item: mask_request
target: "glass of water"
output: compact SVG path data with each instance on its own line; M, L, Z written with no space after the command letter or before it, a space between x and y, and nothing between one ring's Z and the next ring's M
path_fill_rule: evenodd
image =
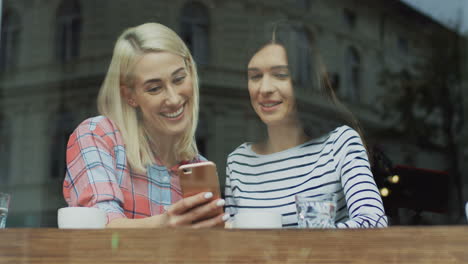
M5 228L9 205L10 199L10 195L5 193L1 193L0 191L0 229L1 229Z
M297 211L298 219L298 228L331 228L335 226L335 221L337 201L337 197L335 193L326 194L317 196L314 196L306 193L295 195Z

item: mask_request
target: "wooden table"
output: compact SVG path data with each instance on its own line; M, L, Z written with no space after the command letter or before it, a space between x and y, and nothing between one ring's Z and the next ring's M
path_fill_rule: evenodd
M258 230L210 229L201 230L183 229L139 229L73 230L45 229L6 229L0 231L0 263L205 263L385 263L445 263L468 263L468 226L441 226L439 227L393 227L384 229L348 230Z

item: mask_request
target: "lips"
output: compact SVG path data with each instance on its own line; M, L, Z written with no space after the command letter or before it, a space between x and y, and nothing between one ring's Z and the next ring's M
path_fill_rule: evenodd
M282 104L282 101L262 101L264 102L260 102L259 104L262 110L262 111L269 112L276 110L278 107L279 109L279 105Z
M273 107L282 103L281 101L277 102L269 102L261 103L259 104L263 107L265 107L270 108L268 107Z
M160 115L162 115L164 117L171 119L176 119L182 116L183 112L184 112L185 104L183 104L183 105L176 110L177 111L169 112L161 112Z

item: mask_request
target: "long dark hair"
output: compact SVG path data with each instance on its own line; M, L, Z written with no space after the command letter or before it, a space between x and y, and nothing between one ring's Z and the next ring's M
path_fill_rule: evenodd
M321 136L329 132L339 126L346 125L357 131L365 146L362 130L356 118L351 112L337 97L325 67L321 60L317 48L314 44L314 34L309 28L301 24L295 23L288 21L277 21L279 22L269 23L261 29L255 28L249 43L245 66L256 53L267 45L276 44L280 45L285 49L288 60L288 67L292 76L292 80L297 107L297 112L305 133L312 138ZM299 58L308 65L306 70L298 68L301 66L293 60ZM309 81L301 83L301 78ZM293 56L299 51L303 53ZM323 124L323 120L327 120L327 124ZM321 126L318 126L319 121Z

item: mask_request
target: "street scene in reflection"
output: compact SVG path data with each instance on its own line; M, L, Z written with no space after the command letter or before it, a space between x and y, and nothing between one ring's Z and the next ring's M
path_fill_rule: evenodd
M381 227L404 225L459 225L467 223L468 193L468 61L468 5L467 1L369 0L345 1L280 0L238 1L185 0L175 1L91 1L69 0L48 1L2 0L1 4L0 82L0 200L0 228L27 227L58 227L58 209L69 206L97 207L106 212L106 225L117 219L147 218L152 227L194 225L198 227L235 226L235 215L252 212L274 216L273 228L316 227L320 228ZM192 207L181 201L187 199L178 179L180 165L207 161L213 161L220 188L188 197ZM184 219L190 210L202 210L198 219ZM118 220L113 224L133 227L134 222L124 223ZM301 201L301 193L316 200ZM316 201L333 193L332 200Z

